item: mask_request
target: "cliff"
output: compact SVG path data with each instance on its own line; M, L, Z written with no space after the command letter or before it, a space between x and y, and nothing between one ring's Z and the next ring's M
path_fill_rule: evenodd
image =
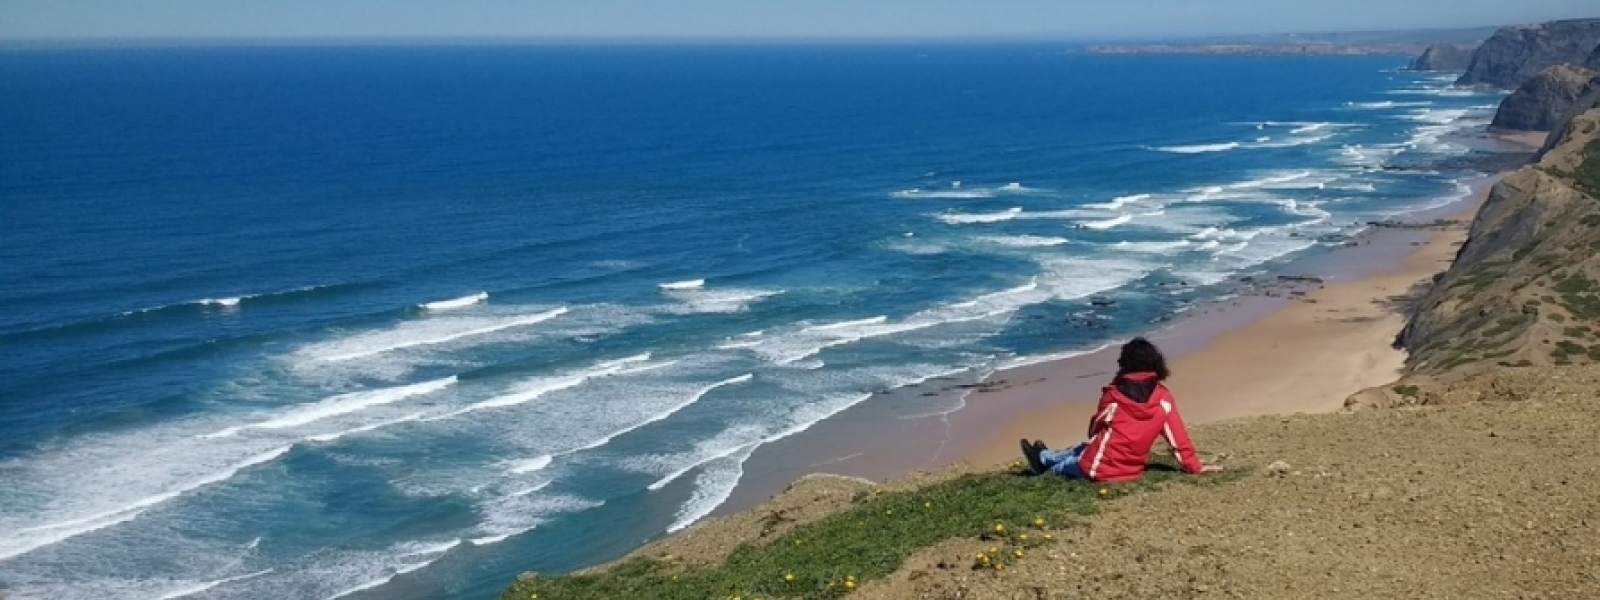
M1495 129L1534 131L1549 131L1564 125L1574 107L1587 90L1588 86L1597 74L1587 68L1566 64L1561 64L1546 69L1524 83L1513 93L1502 101L1491 125Z
M1431 45L1408 65L1407 70L1412 71L1464 71L1471 62L1473 51L1459 46L1441 43Z
M1591 110L1570 121L1538 163L1506 176L1495 186L1471 226L1468 240L1460 249L1451 268L1440 276L1419 302L1397 342L1411 352L1407 364L1414 374L1450 379L1496 366L1515 367L1600 361L1600 199L1600 110Z
M1597 75L1582 86L1577 92L1577 97L1556 120L1557 126L1553 127L1551 131L1564 131L1568 123L1583 113L1596 108L1600 108L1600 75ZM1559 140L1558 136L1551 135L1547 140L1541 153L1549 152ZM1591 69L1599 73L1600 69Z
M1486 85L1513 89L1547 68L1561 63L1584 64L1600 45L1600 19L1582 19L1503 28L1483 43L1474 54L1466 71L1457 81L1457 85Z

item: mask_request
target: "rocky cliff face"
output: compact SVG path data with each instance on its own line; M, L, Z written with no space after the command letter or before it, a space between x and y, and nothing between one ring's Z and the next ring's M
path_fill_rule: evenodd
M1489 85L1513 89L1547 68L1561 63L1584 64L1600 45L1600 18L1551 22L1543 24L1503 28L1490 37L1474 54L1465 74L1457 81L1457 85Z
M1471 62L1472 50L1449 44L1435 44L1430 46L1409 64L1406 70L1415 71L1464 71Z
M1568 124L1582 114L1593 109L1600 108L1600 75L1598 75L1584 84L1576 93L1576 98L1555 121L1557 125L1551 128L1552 131L1565 131ZM1550 152L1560 140L1559 136L1550 135L1540 155ZM1600 68L1594 71L1600 73Z
M1459 250L1456 260L1418 304L1397 342L1410 351L1408 366L1418 375L1462 375L1499 365L1510 367L1600 361L1600 109L1581 114L1557 135L1553 148L1537 163L1505 177L1493 190L1472 224L1468 242Z
M1516 91L1502 101L1491 125L1493 128L1509 130L1548 131L1561 126L1572 116L1573 108L1597 74L1587 68L1566 64L1549 67L1521 85Z

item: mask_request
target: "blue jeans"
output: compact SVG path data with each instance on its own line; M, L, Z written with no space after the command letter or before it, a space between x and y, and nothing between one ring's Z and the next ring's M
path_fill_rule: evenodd
M1040 453L1040 459L1050 473L1070 478L1088 479L1087 475L1080 469L1079 460L1088 443L1081 443L1063 451L1055 451L1047 450Z

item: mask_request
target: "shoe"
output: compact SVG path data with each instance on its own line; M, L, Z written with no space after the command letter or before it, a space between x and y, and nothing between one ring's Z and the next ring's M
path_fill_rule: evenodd
M1027 461L1031 471L1036 474L1043 474L1047 469L1040 459L1040 446L1036 445L1026 439L1021 439L1020 444L1021 450Z
M1033 445L1037 450L1041 452L1049 450L1049 449L1042 440L1034 440Z

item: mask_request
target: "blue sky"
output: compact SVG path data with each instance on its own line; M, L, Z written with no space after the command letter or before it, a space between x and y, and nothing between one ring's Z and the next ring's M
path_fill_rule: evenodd
M1596 0L741 0L0 0L0 40L171 38L392 38L396 37L519 38L1042 38L1116 39L1195 35L1464 27L1507 24L1600 15Z

